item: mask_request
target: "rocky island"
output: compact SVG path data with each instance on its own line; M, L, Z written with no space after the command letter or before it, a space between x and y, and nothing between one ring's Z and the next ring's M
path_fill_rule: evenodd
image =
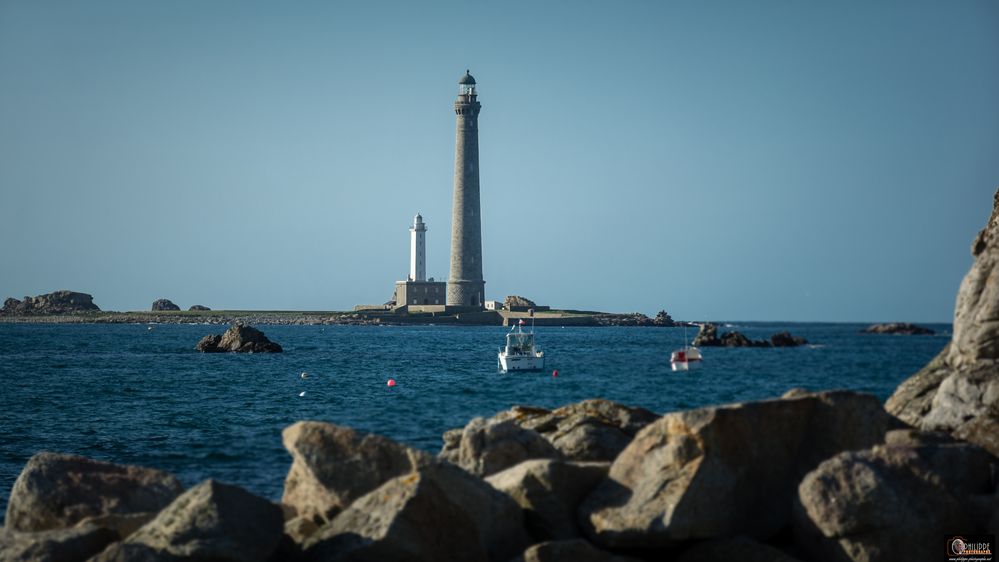
M12 298L7 298L0 312L0 316L22 316L68 314L74 314L84 312L100 311L99 307L93 303L93 297L89 294L63 290L41 295L35 297L25 296L23 300Z

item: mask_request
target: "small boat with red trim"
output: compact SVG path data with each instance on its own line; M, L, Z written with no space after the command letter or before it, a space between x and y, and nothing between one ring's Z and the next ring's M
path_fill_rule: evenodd
M673 351L670 358L671 366L673 371L686 371L695 368L699 368L702 363L702 356L700 350L694 346L685 345L683 348Z

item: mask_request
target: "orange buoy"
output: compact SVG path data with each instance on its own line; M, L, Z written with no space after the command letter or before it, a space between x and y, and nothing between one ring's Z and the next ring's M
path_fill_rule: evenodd
M388 387L392 387L396 386L396 382L395 380L390 378L389 380L388 378L387 385Z
M552 377L557 377L558 375L558 371L557 369L552 371Z

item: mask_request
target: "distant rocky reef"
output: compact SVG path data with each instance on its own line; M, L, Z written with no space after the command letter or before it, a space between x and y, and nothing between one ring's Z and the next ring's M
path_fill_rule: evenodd
M872 325L864 329L862 333L903 335L932 335L936 333L931 329L909 323L885 323Z
M773 334L769 340L751 340L739 331L725 332L719 337L717 331L717 326L712 323L703 323L692 344L698 347L795 347L809 343L805 338L794 336L786 331Z
M661 327L694 326L694 324L674 321L672 317L664 310L660 310L653 319L644 314L636 312L635 313L613 314L597 314L593 317L597 325L604 326L647 327Z
M102 310L93 301L93 297L89 294L64 290L54 292L33 297L25 296L23 300L12 298L6 298L3 307L0 311L0 315L8 315L12 316L29 315L70 314L76 313Z

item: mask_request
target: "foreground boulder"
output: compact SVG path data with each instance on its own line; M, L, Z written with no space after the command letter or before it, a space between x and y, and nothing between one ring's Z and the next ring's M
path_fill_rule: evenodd
M448 463L434 463L418 467L413 473L391 479L376 489L356 500L308 539L303 548L304 560L339 561L411 560L420 561L452 560L503 562L521 552L531 542L524 529L521 509L510 498L479 479Z
M394 478L412 473L420 467L430 464L433 459L428 454L412 449L387 438L376 435L360 433L352 429L322 422L304 421L289 426L282 431L283 444L294 460L286 478L282 503L293 508L298 516L322 524L330 520L357 499Z
M803 479L798 489L798 502L795 512L795 538L800 548L817 561L933 561L942 559L944 532L995 533L999 506L995 478L999 470L999 460L977 446L952 440L944 434L929 434L906 430L889 432L885 444L864 451L844 452L823 462Z
M758 542L743 536L730 538L707 540L696 544L683 552L680 556L676 558L674 562L725 562L729 561L750 562L801 562L800 560L770 545Z
M999 283L994 282L999 275L999 190L994 196L994 207L988 223L972 243L973 265L961 284L956 301L952 340L939 355L921 370L900 385L886 403L886 409L909 424L923 429L947 431L987 447L995 454L999 455L987 429L999 427L999 320Z
M0 561L5 562L62 561L85 560L99 553L119 538L118 534L109 529L90 525L85 526L34 532L22 532L7 528L0 528Z
M551 541L532 545L519 557L511 562L641 562L637 559L617 555L598 549L583 539L570 539L572 540Z
M932 335L936 332L930 329L910 323L884 323L872 325L864 329L863 333L883 334L904 335Z
M472 419L463 429L457 446L456 455L452 455L449 460L473 474L482 477L501 471L529 459L548 458L561 458L561 453L536 431L519 426L512 420L485 419L478 417Z
M152 311L179 311L180 307L168 299L158 299L152 303L151 308Z
M245 353L278 352L284 351L280 345L269 340L260 330L244 325L232 325L224 334L210 335L201 339L196 346L196 350L204 352L241 352Z
M580 506L580 516L588 534L597 544L613 548L657 548L673 546L686 541L744 534L766 540L789 524L793 500L799 480L822 461L841 451L868 448L881 442L886 431L899 423L886 413L874 396L844 391L813 393L792 390L781 399L742 403L670 413L643 429L613 463L608 476Z
M612 461L641 429L660 416L643 408L625 406L615 402L599 399L589 399L552 410L526 406L515 406L490 418L487 423L510 421L525 429L537 432L557 450L558 454L550 457L578 461ZM461 449L464 430L450 430L444 434L444 445L439 457L461 465Z
M99 307L93 303L93 297L88 294L64 290L41 295L35 297L25 296L23 300L12 298L6 299L3 307L0 311L0 315L66 314L93 311L100 311Z
M181 495L155 518L133 534L122 544L114 546L100 556L97 561L121 559L159 559L173 557L188 559L244 562L265 561L277 548L282 538L283 516L278 506L239 487L225 484L212 480L207 480Z
M172 475L155 469L115 464L88 459L80 456L43 452L35 455L28 461L12 488L6 512L6 527L18 531L40 531L72 526L87 518L99 518L111 515L148 514L159 512L183 491L179 481Z
M546 459L526 461L487 478L487 482L513 499L524 511L526 527L537 540L575 539L582 536L577 524L576 510L582 501L598 483L606 477L610 463L581 463Z

